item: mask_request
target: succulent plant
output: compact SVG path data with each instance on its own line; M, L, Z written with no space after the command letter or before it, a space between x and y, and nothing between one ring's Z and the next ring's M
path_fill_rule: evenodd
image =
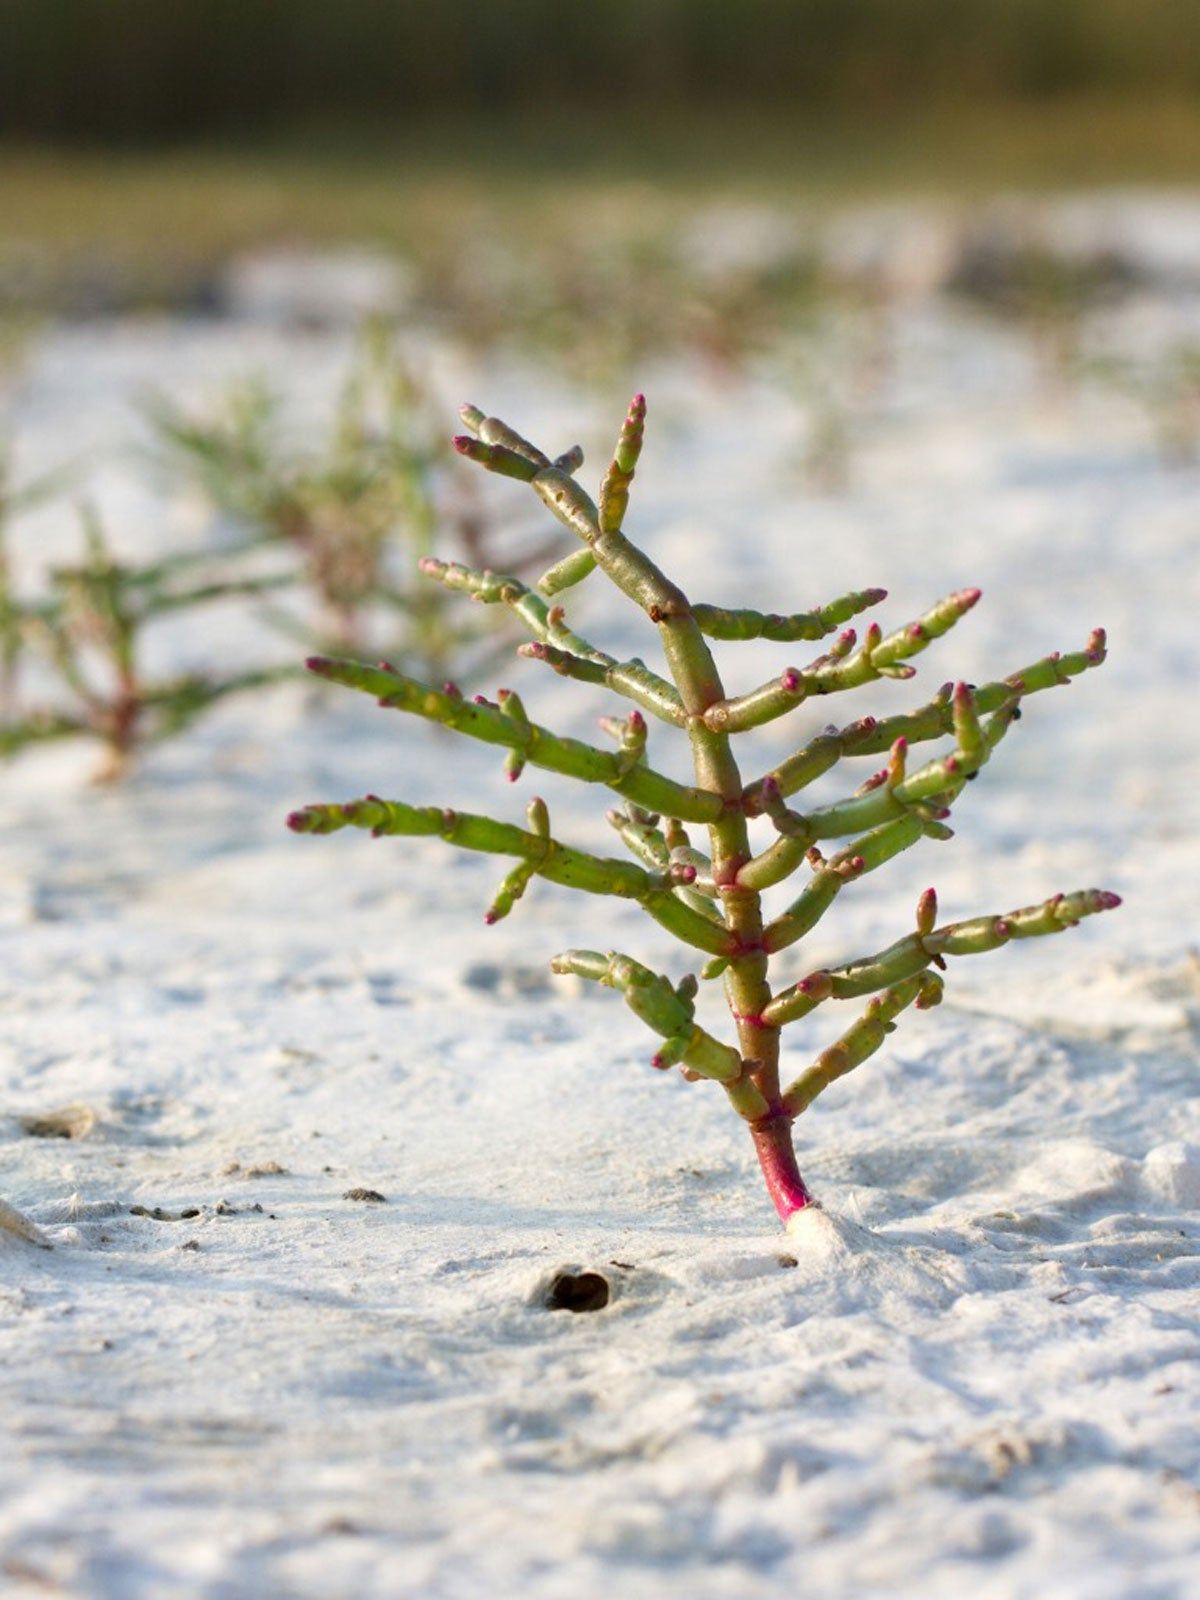
M503 750L511 780L529 764L611 789L623 803L607 816L633 860L602 858L556 839L543 800L530 801L525 828L486 816L370 796L343 804L310 804L287 819L296 832L322 834L353 826L379 836L436 835L456 846L515 858L486 916L490 923L506 916L536 876L577 890L632 899L704 964L677 981L618 951L570 950L554 958L552 968L614 988L660 1041L652 1064L718 1083L749 1128L771 1198L785 1223L813 1201L796 1162L791 1126L825 1088L876 1053L903 1010L937 1004L948 960L1065 929L1120 902L1108 891L1082 890L1001 915L939 925L933 889L919 897L913 929L874 954L772 987L771 960L809 934L843 889L926 837L946 839L949 810L1021 714L1022 701L1102 663L1106 637L1097 629L1079 652L1052 655L986 685L947 684L915 711L828 727L764 774L746 782L734 755L734 739L820 696L915 673L910 661L960 620L980 598L975 588L948 595L918 619L885 634L874 621L858 636L841 625L886 597L880 588L849 594L814 610L782 615L692 602L623 531L631 483L642 446L646 403L638 395L630 407L595 503L574 479L583 457L577 448L553 460L502 422L471 406L461 412L470 432L454 440L459 453L490 470L527 483L580 544L530 588L517 578L427 558L421 568L433 580L514 613L533 636L520 651L566 677L607 688L634 703L627 719L605 719L615 751L561 736L531 719L517 694L501 690L494 701L419 682L389 667L315 657L307 665L320 676ZM655 625L670 677L597 649L569 626L559 596L599 568ZM808 666L788 668L745 694L726 693L709 641L812 641L835 638ZM803 1071L780 1074L783 1028L827 1003L865 998L865 1009ZM799 810L788 802L842 760L874 756L887 762L840 801ZM647 715L690 739L696 781L681 784L649 764ZM720 1039L695 1020L699 984L722 976L737 1043ZM801 871L808 879L779 915L766 917L762 894ZM946 736L951 748L913 769L911 749ZM774 835L757 854L751 846L750 824L761 817ZM694 829L707 831L706 849L694 842Z
M447 465L454 458L430 426L431 399L416 369L404 361L388 326L372 320L364 326L326 437L313 440L291 438L281 416L279 398L261 379L235 385L212 415L193 415L162 395L151 399L144 410L166 468L182 470L240 535L246 550L262 543L292 553L297 584L316 604L311 624L290 608L263 608L266 619L311 647L370 657L382 648L421 671L461 670L462 652L475 638L469 619L455 623L439 592L407 580L414 559L430 550L437 526L452 523L456 546L469 559L484 558L484 526L477 507L467 495L451 495Z
M206 554L185 553L137 567L116 560L93 512L85 514L86 552L81 563L51 569L49 596L33 603L17 599L0 569L0 656L10 693L0 724L0 755L9 756L32 744L81 735L101 740L106 754L97 778L103 782L124 776L140 748L182 730L220 698L295 675L291 666L258 668L219 674L188 673L161 679L147 677L139 653L146 625L208 603L236 597L262 597L281 581L269 575L242 576L225 569ZM15 671L27 648L50 668L58 684L53 702L35 709L15 704Z

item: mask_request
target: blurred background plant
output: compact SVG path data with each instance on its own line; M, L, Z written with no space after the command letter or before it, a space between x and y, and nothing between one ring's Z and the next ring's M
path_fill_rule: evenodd
M1193 181L1200 156L1200 12L1183 0L858 0L602 0L571 16L554 0L478 0L467 13L435 0L346 0L334 9L316 0L200 0L169 7L142 0L3 0L4 50L0 54L0 176L5 197L0 303L93 313L158 305L204 312L226 306L228 260L265 245L353 246L398 253L416 267L413 311L456 320L456 332L492 341L501 325L557 347L569 323L612 362L615 347L681 330L718 351L759 324L763 308L807 291L802 207L900 192L963 195L1101 183ZM766 201L781 214L792 244L762 238ZM739 270L706 271L715 240L725 266L742 251Z
M315 602L312 616L276 604L263 613L307 650L331 648L359 656L383 652L438 675L456 658L462 671L478 630L449 614L442 593L415 580L419 559L431 551L436 536L472 560L487 563L485 520L468 484L447 470L453 454L434 416L432 398L400 352L391 328L376 318L364 327L327 436L297 438L284 424L281 396L260 379L234 385L214 412L196 415L161 393L147 403L146 411L163 465L196 480L214 510L231 525L244 554L262 546L277 546L296 557L296 578Z
M44 501L64 485L61 473L16 490L6 459L0 464L0 752L11 755L33 743L81 735L96 737L106 748L102 779L124 777L139 749L179 733L220 699L292 676L293 667L276 665L146 677L142 644L149 627L218 602L251 601L255 616L286 636L297 659L315 649L334 649L362 658L380 654L434 676L453 670L466 678L498 652L494 639L472 657L482 627L448 607L444 589L420 580L417 566L436 541L479 565L488 563L487 523L470 480L448 470L454 451L439 436L430 397L400 355L392 329L375 318L363 327L328 430L288 428L280 397L260 378L234 383L216 409L197 415L161 392L143 405L152 436L151 459L169 480L198 484L221 527L202 545L139 564L116 559L93 506L83 509L85 552L81 562L48 568L48 594L34 601L18 596L4 540L6 520ZM27 656L40 671L49 697L32 708L22 707L18 675ZM509 559L518 570L543 561L555 547L542 543Z
M95 777L102 782L124 777L141 749L181 731L220 699L292 676L291 666L148 676L141 647L150 624L211 603L241 596L263 596L287 581L286 577L243 576L223 569L227 564L205 553L178 555L139 566L124 565L113 556L94 510L83 509L85 552L79 564L51 568L49 594L38 601L21 602L6 584L0 597L7 707L0 729L0 753L11 756L30 744L79 736L93 737L104 746L104 760ZM17 705L16 672L27 650L48 680L49 699L33 709Z

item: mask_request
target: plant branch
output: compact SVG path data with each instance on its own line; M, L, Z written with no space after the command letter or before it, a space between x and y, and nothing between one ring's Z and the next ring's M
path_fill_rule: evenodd
M910 745L939 738L953 729L952 684L947 682L930 702L914 711L882 719L865 717L840 729L830 729L817 736L769 774L747 786L744 796L748 814L755 815L766 809L763 803L763 787L773 779L784 797L809 785L844 757L884 753L902 736ZM1105 630L1095 629L1084 650L1066 654L1055 652L1004 679L973 688L977 714L993 713L1013 699L1069 683L1073 677L1104 662L1106 654Z
M567 627L561 606L548 606L542 596L512 576L474 570L458 563L424 557L419 564L420 571L451 589L465 592L483 604L505 603L534 636L534 642L520 647L520 655L546 663L562 675L601 684L629 698L664 721L681 727L686 719L677 691L637 659L623 663L598 650Z
M702 632L714 639L725 641L742 641L763 638L778 642L816 641L827 635L849 619L886 598L888 592L880 587L851 593L813 611L783 615L744 609L732 609L701 603L693 604L693 615Z
M888 767L865 784L857 795L805 815L785 811L774 814L784 831L766 851L746 864L739 877L760 888L782 880L798 865L817 840L836 837L863 825L871 830L840 852L834 861L862 862L857 871L869 870L926 835L945 839L951 834L944 824L950 805L970 779L978 773L1014 719L1015 703L994 714L985 728L978 721L971 692L960 684L954 698L954 723L958 741L953 753L927 764L909 779L905 777L906 741L896 740ZM817 891L822 873L804 893L765 933L769 949L777 950L792 942L813 927L812 912L819 917L841 885L833 885L824 903ZM765 799L773 809L776 797L769 787Z
M746 731L782 716L810 697L858 687L884 676L909 678L916 671L903 662L926 649L933 640L947 632L981 598L979 589L964 589L941 599L919 619L885 637L877 624L871 623L857 651L854 630L847 630L827 655L805 669L792 668L749 693L711 705L704 715L707 726L731 733Z
M680 1062L700 1076L728 1084L743 1076L743 1064L735 1049L718 1041L694 1022L694 982L677 987L628 956L612 951L605 954L583 950L570 950L552 958L551 969L558 974L570 973L621 991L631 1010L653 1031L669 1042L666 1048L655 1054L652 1064L660 1069Z
M726 930L682 903L672 892L677 879L669 873L655 875L625 861L599 857L567 846L540 832L530 832L487 817L435 807L417 807L371 796L344 804L314 804L290 814L287 825L298 833L327 834L349 826L370 831L373 836L437 836L461 848L489 853L511 855L531 864L534 872L552 882L594 894L612 895L638 902L657 921L683 941L714 955L726 952L730 945Z
M878 1050L895 1026L894 1018L910 1004L926 1010L940 1002L942 987L941 980L934 974L923 972L890 987L871 999L863 1015L831 1046L826 1049L783 1093L783 1107L792 1119L801 1114L830 1084L860 1065Z
M529 763L584 781L602 783L648 809L696 822L714 821L723 811L721 798L702 789L685 786L640 764L629 768L619 756L570 738L559 737L537 723L518 724L481 698L467 702L459 694L420 683L387 666L370 667L358 662L313 656L306 664L316 675L375 696L382 706L415 714L482 741L520 751Z
M852 998L909 979L931 964L942 964L946 956L984 953L1016 940L1059 933L1077 925L1083 918L1120 906L1120 898L1108 891L1091 889L1056 895L1039 904L1000 915L975 918L933 929L937 903L932 890L925 892L918 908L918 929L881 952L837 968L817 971L779 993L765 1010L766 1017L779 1027L799 1019L827 998Z
M644 397L637 394L629 407L597 506L569 476L553 468L540 470L529 481L553 514L576 535L611 581L637 604L658 627L666 659L685 711L698 787L721 804L718 816L701 818L678 808L648 802L649 808L686 821L701 820L709 822L714 881L719 889L729 937L726 986L744 1057L756 1061L756 1083L770 1105L777 1096L777 1034L759 1027L757 1016L769 997L759 895L737 883L737 872L751 854L741 798L742 780L726 734L704 721L708 709L726 697L714 660L685 593L621 532L630 484L641 446L646 412ZM503 471L514 471L512 462L483 462ZM466 455L474 454L470 441L456 442Z

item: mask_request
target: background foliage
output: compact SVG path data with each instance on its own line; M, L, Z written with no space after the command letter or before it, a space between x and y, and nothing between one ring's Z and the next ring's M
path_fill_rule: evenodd
M521 116L530 111L726 108L740 104L794 109L917 106L935 100L1044 98L1092 92L1193 96L1200 87L1200 7L1192 0L907 0L596 0L585 7L558 0L475 0L469 5L417 0L0 0L0 134L39 140L166 142L209 134L267 134L328 122L352 127L467 114Z

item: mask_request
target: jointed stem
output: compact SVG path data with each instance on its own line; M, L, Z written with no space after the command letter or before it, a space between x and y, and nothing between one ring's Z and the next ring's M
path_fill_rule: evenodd
M628 767L618 756L573 739L561 737L530 721L522 726L482 699L467 701L450 689L439 690L409 677L384 664L373 668L358 662L315 657L308 660L309 669L323 677L376 696L381 705L419 715L485 742L520 750L529 763L582 780L604 784L644 807L689 821L708 822L721 813L723 801L710 791L681 785L643 765Z
M288 824L294 832L326 834L349 826L366 830L376 837L391 835L438 836L462 848L517 857L531 865L532 872L553 882L591 893L612 895L637 901L648 913L681 940L711 954L727 954L731 942L722 927L685 904L673 892L678 879L670 873L651 874L628 862L594 856L562 844L541 831L529 832L491 818L434 807L415 807L371 796L345 804L313 804L289 815Z
M772 779L783 797L795 793L821 776L845 756L879 754L890 749L897 738L905 738L909 746L941 737L953 731L952 684L946 683L925 707L884 719L866 717L837 730L822 733L780 764L772 773L748 786L743 797L751 816L763 810L763 786ZM978 715L993 713L1014 700L1054 686L1067 685L1073 677L1104 662L1106 653L1105 630L1095 629L1083 651L1066 654L1054 653L1004 679L971 690Z
M1053 933L1120 902L1105 891L1085 891L1008 914L935 927L937 898L928 890L918 905L916 931L872 957L813 973L773 996L767 960L811 930L843 887L927 836L948 838L947 810L1020 714L1021 697L1061 683L1104 660L1105 639L1098 629L1080 654L1048 657L1010 678L979 687L947 685L917 712L827 729L763 777L744 785L730 736L769 721L811 697L914 671L907 662L975 606L978 590L960 590L888 636L872 622L860 643L848 629L817 660L739 696L728 698L706 639L817 639L885 594L871 589L792 616L696 605L623 532L644 426L645 402L636 396L595 503L573 478L582 458L577 448L554 459L474 406L461 413L472 434L454 441L460 452L492 471L526 482L581 545L529 588L514 578L428 559L423 570L447 586L512 609L534 636L521 652L572 678L608 687L689 735L696 783L685 785L646 765L646 723L640 712L601 724L618 740L615 753L558 736L530 720L516 694L501 689L498 705L414 681L388 667L316 659L314 671L506 751L510 778L527 763L615 790L627 804L607 815L636 861L615 861L570 848L551 837L544 804L531 803L529 832L488 818L368 798L343 806L311 806L289 819L298 831L324 832L351 825L382 834L431 834L457 845L516 857L487 917L506 915L535 875L581 890L632 899L683 942L710 954L701 976L723 976L739 1045L723 1044L694 1020L697 977L676 984L619 952L567 951L553 966L620 990L632 1011L663 1040L653 1064L720 1082L750 1129L770 1193L784 1220L812 1200L796 1165L790 1124L827 1086L875 1053L905 1007L937 1004L946 957L993 949L1009 940ZM657 627L671 682L636 660L622 662L589 644L546 599L582 581L598 567ZM780 1087L780 1030L825 1001L870 995L864 1013L783 1092ZM846 756L884 752L889 760L852 795L801 813L784 802ZM765 927L761 895L808 859L814 876L793 903ZM950 733L953 750L908 772L909 746ZM756 857L749 846L748 818L768 815L779 837ZM709 852L697 848L684 823L708 827ZM827 860L818 841L851 838Z
M570 950L552 959L552 969L559 973L572 973L621 990L629 1006L649 1028L667 1041L652 1063L660 1069L679 1062L693 1074L723 1083L736 1103L749 1103L754 1114L761 1107L754 1087L746 1082L745 1064L737 1051L721 1043L695 1023L692 1002L695 987L676 986L629 957L612 951L605 955L593 951Z
M566 626L560 607L548 607L543 597L512 576L477 571L459 564L426 557L419 563L420 571L451 589L465 591L484 604L505 603L534 635L535 643L521 647L521 655L543 661L563 675L603 685L627 697L666 722L680 727L685 719L681 703L675 689L637 660L623 663L592 646Z
M743 1059L754 1063L753 1078L769 1108L778 1102L778 1032L761 1024L760 1013L769 1000L760 896L755 889L739 884L736 876L751 854L742 798L742 781L726 732L706 724L708 711L725 700L723 685L701 628L684 592L620 531L644 427L645 401L639 394L630 407L601 496L600 510L567 474L553 467L536 467L523 451L499 458L488 440L459 439L456 447L489 468L527 479L554 515L576 536L614 584L638 604L658 627L664 653L686 715L698 792L718 801L715 813L706 816L629 794L640 803L685 820L705 821L709 825L713 874L728 930L727 996L736 1021ZM475 412L467 420L479 424Z
M908 677L916 670L901 663L924 650L931 641L944 633L977 603L981 591L972 588L949 595L922 617L884 638L878 625L871 624L857 652L855 631L849 629L826 655L806 669L789 668L779 677L742 696L712 704L704 714L707 725L732 733L744 731L780 717L813 696L857 687L885 676Z
M885 599L887 591L879 587L851 594L811 612L787 615L726 608L697 603L692 608L696 623L707 636L721 640L747 640L762 638L778 642L814 641L824 637L853 616Z
M790 1085L783 1097L784 1110L791 1119L803 1112L830 1083L850 1072L878 1049L894 1026L895 1015L912 1003L923 1009L936 1005L941 997L941 981L933 974L923 972L886 989L870 1001L863 1015L836 1042L821 1053L813 1064Z
M876 825L822 868L804 893L767 929L766 942L771 953L786 947L811 929L848 877L876 868L927 833L946 836L942 822L951 801L984 764L1014 719L1015 702L995 714L984 729L975 714L973 697L965 685L960 685L954 696L954 725L958 742L954 751L905 779L906 741L897 740L888 769L862 794L795 819L780 840L743 869L742 879L766 883L778 881L798 864L810 841L841 835L855 827Z
M983 953L1015 940L1059 933L1076 925L1084 917L1117 907L1121 900L1108 891L1091 890L1056 895L1040 904L995 916L970 919L935 929L932 924L937 902L931 890L923 897L916 931L876 954L834 969L821 969L778 993L765 1012L771 1022L782 1026L805 1015L827 998L845 999L871 993L915 976L932 964L945 966L944 957Z
M685 594L621 533L618 515L600 516L577 485L542 472L533 480L534 486L563 522L576 533L611 580L645 610L658 627L666 659L687 715L697 787L722 801L718 816L702 819L709 825L712 871L729 934L726 991L736 1021L742 1057L752 1065L751 1075L769 1110L778 1103L778 1031L761 1023L761 1012L770 999L759 892L738 882L738 873L751 855L745 815L740 803L742 782L727 733L707 725L706 712L725 698L722 682L702 631ZM644 425L645 401L638 395L631 406L619 441L615 468L605 483L618 479L621 495L627 493ZM692 820L676 809L669 814Z

